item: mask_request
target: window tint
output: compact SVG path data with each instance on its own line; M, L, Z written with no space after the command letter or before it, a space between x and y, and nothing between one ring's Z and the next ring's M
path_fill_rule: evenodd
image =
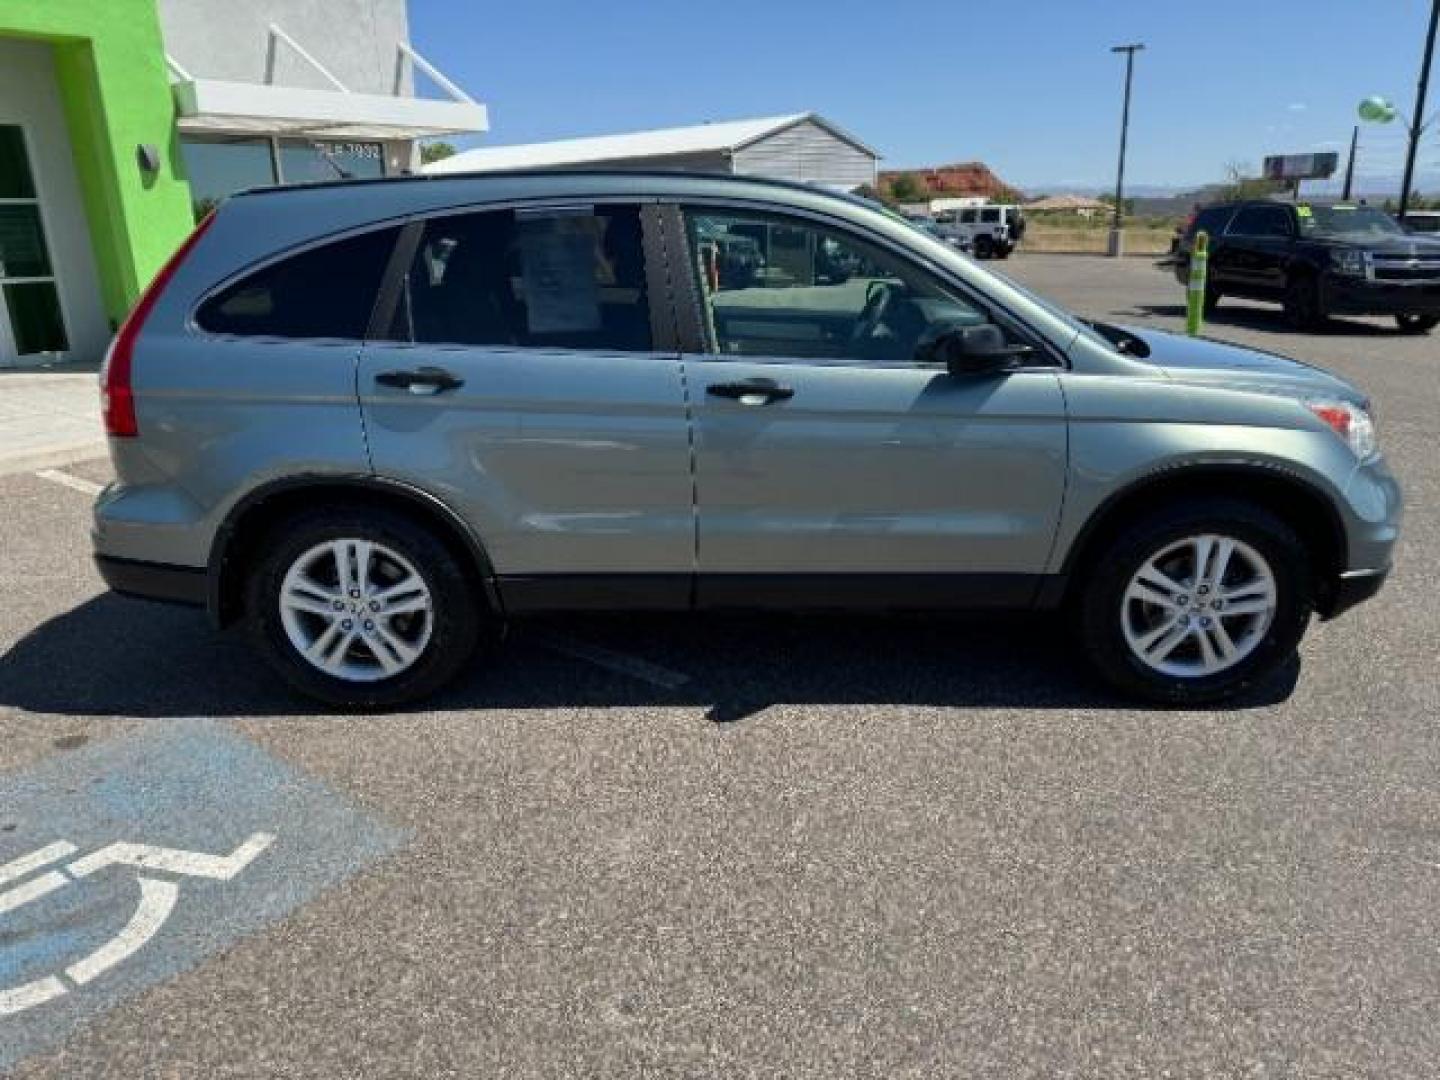
M251 336L358 339L364 338L378 289L398 232L395 227L367 233L314 248L261 269L204 303L197 314L197 324L210 332Z
M1291 235L1289 214L1285 207L1277 206L1252 206L1241 209L1228 229L1231 234L1260 237L1287 237Z
M1001 211L997 208L988 208L981 211L981 221L984 223L998 223L1001 219Z
M635 207L597 207L578 210L502 211L449 216L428 221L399 301L391 337L404 342L647 351L652 347L639 213Z
M976 211L972 210L966 210L960 212L960 222L967 224L973 224L976 220Z
M1195 217L1191 230L1192 234L1201 231L1207 232L1212 238L1221 232L1234 212L1232 207L1213 207L1201 210Z
M686 214L711 349L723 355L837 360L876 365L917 363L917 347L947 325L972 325L988 321L982 310L944 289L928 274L881 249L848 234L813 223L764 214L722 213L691 209Z

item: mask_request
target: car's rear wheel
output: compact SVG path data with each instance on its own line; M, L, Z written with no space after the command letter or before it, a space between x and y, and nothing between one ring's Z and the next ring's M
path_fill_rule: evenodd
M1103 677L1129 695L1169 704L1205 703L1233 696L1270 674L1293 654L1314 607L1308 553L1294 531L1268 511L1249 503L1207 498L1192 506L1174 505L1138 520L1119 531L1100 553L1080 596L1078 614L1084 647Z
M994 242L990 236L986 235L981 235L975 238L973 245L974 255L980 259L989 259L993 257L995 249Z
M1402 332L1414 334L1425 334L1440 324L1440 316L1432 315L1412 315L1403 314L1394 316L1398 327Z
M1322 304L1318 280L1312 274L1296 274L1288 281L1283 302L1285 317L1292 327L1301 330L1314 330L1324 324L1326 317Z
M456 555L432 533L407 518L387 512L321 508L278 526L249 580L246 615L253 640L286 681L298 691L332 705L347 708L385 708L420 699L448 683L472 655L480 635L482 608Z

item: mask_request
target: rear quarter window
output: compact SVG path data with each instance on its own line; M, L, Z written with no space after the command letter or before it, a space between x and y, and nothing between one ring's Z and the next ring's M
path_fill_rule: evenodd
M326 243L278 261L248 275L202 303L196 314L196 324L202 329L217 334L305 339L324 338L361 339L365 336L380 284L399 231L398 227L390 227Z

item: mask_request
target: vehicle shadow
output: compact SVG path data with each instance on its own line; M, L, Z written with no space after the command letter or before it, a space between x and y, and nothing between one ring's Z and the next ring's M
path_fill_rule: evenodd
M1289 335L1303 334L1289 325L1282 311L1277 307L1223 305L1205 318L1205 323ZM1351 319L1332 317L1310 334L1324 336L1383 337L1404 336L1398 327L1379 325ZM1173 318L1183 320L1187 314L1184 304L1167 304L1139 303L1128 311L1119 313L1122 317L1127 316Z
M1057 619L1034 616L815 616L767 615L549 617L517 621L505 639L477 658L473 672L412 712L642 706L694 706L715 722L734 722L773 705L874 705L1024 709L1133 708L1097 684ZM200 612L103 594L37 627L0 659L0 706L67 715L162 717L298 715L325 710L289 693L237 632L218 633ZM1227 708L1259 707L1288 699L1299 676L1297 660Z

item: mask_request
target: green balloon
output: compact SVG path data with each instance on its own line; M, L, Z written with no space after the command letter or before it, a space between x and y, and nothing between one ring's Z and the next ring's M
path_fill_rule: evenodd
M1387 123L1393 120L1396 115L1396 108L1381 96L1370 96L1361 101L1358 110L1361 119L1372 122Z

